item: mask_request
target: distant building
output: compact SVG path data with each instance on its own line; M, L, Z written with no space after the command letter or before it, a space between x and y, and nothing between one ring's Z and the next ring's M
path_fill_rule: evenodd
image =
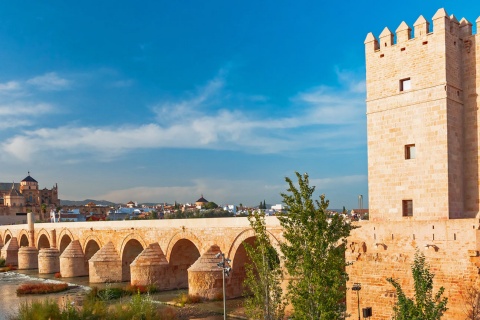
M12 216L25 214L28 212L33 212L39 219L43 219L45 212L42 212L42 205L46 205L48 207L56 207L60 205L60 201L58 198L58 185L56 184L50 189L40 189L37 180L30 176L30 172L28 172L28 176L26 177L18 183L0 182L0 216ZM12 219L6 219L10 221Z
M201 197L202 198L200 198L195 202L195 206L198 208L200 208L206 205L209 201L208 201L203 197L203 193Z

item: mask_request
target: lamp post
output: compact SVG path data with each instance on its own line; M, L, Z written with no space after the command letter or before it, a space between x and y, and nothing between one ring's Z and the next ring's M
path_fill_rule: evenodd
M223 302L224 316L224 320L226 320L226 296L225 279L225 275L228 276L231 270L231 267L227 266L231 261L230 259L226 258L225 257L224 253L220 252L215 255L217 259L221 257L223 257L222 258L221 262L217 263L217 267L222 268L222 272L223 292Z
M358 320L362 319L360 317L360 307L359 296L359 292L361 289L361 284L359 283L354 283L352 287L352 290L357 292L357 296L358 310Z

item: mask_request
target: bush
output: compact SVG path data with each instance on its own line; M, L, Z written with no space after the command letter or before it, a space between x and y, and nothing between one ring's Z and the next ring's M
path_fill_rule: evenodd
M21 304L19 308L18 314L16 317L12 317L12 319L26 320L41 319L61 319L61 311L57 303L53 301L47 299L47 300L40 302L34 302L30 303L26 302Z
M60 272L58 272L54 274L54 277L57 278L61 278L62 277Z
M5 263L7 261L3 258L0 258L0 267L5 267Z
M130 294L123 289L121 288L107 286L107 288L98 290L97 295L98 298L103 301L107 301L117 299Z
M186 304L190 304L199 303L202 301L201 297L200 297L196 295L192 295L184 293L182 293L174 300L176 304L177 304L183 307Z
M64 283L25 283L20 285L17 289L17 294L37 294L54 293L64 291L68 289L68 284Z
M125 289L126 293L133 294L140 293L144 294L145 293L153 293L157 292L157 287L153 285L144 286L142 285L129 285L131 284L127 285Z

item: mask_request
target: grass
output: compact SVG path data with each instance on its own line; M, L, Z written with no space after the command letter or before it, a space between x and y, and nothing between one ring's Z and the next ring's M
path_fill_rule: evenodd
M56 302L49 300L39 302L25 303L21 305L18 314L12 317L11 320L63 319L74 320L86 319L95 320L105 319L108 320L112 319L125 320L135 319L150 320L156 319L163 320L170 320L177 319L177 313L174 308L155 305L148 295L141 295L137 292L128 302L124 302L113 304L109 304L96 296L89 295L84 302L82 307L77 307L73 304L68 304L62 309Z
M20 285L17 289L17 294L39 294L54 293L64 291L68 289L68 284L64 283L25 283Z
M9 264L7 265L5 260L4 258L0 258L0 272L5 272L10 271L18 269L17 268Z
M186 304L193 304L202 302L202 301L201 297L195 295L185 294L187 293L182 293L174 300L176 304L182 307Z

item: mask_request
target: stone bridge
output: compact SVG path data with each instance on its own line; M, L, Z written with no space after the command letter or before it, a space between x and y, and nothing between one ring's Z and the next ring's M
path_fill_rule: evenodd
M16 265L20 269L38 269L39 273L60 273L63 278L89 276L90 283L115 282L129 282L133 285L144 285L153 284L162 290L189 288L189 293L199 295L205 298L219 298L222 293L222 270L216 265L221 259L214 256L221 251L230 260L232 271L227 281L227 298L239 297L243 291L243 281L245 277L245 264L248 260L243 243L253 244L254 234L247 218L222 218L89 222L44 223L33 224L29 215L29 224L5 226L0 226L0 238L1 256L5 259L7 264ZM276 217L267 217L266 221L268 234L276 247L282 236L282 230Z

